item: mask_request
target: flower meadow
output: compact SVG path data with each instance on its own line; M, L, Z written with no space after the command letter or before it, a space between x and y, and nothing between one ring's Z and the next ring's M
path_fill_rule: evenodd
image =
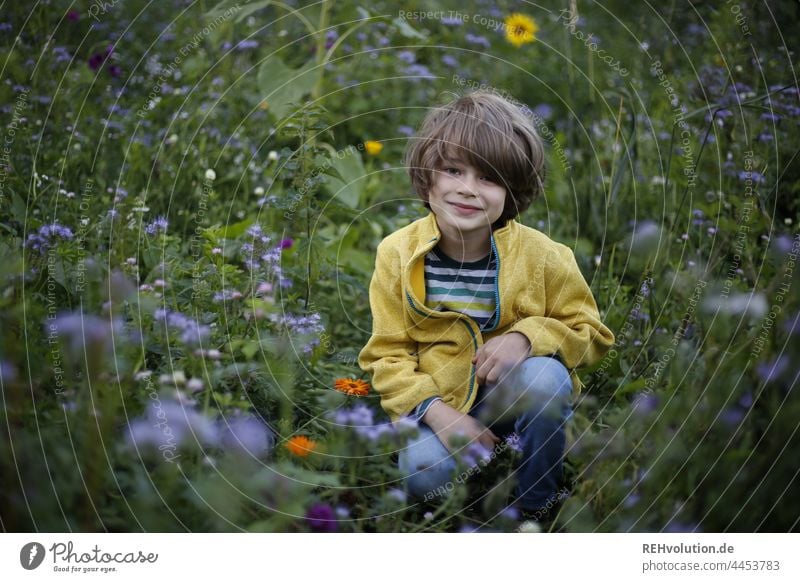
M9 3L0 17L0 140L0 522L4 531L162 532L725 532L796 531L800 522L796 452L800 446L800 402L795 358L800 358L800 159L800 109L794 40L800 33L800 7L792 1L634 3L585 1L432 3L234 0L89 2ZM477 87L497 92L526 109L548 147L546 193L519 220L570 246L617 342L601 362L580 371L584 386L568 428L565 480L547 521L521 517L510 503L518 454L512 437L490 452L465 447L453 485L422 500L408 497L396 465L397 453L419 429L411 418L391 424L356 357L372 330L367 291L380 239L425 214L403 168L402 153L427 109Z

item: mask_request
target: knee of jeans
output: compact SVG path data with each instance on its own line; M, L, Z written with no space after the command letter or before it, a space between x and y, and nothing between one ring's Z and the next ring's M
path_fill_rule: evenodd
M455 461L440 442L438 447L411 446L400 453L399 466L400 470L405 476L405 482L408 493L413 496L425 500L432 500L447 494L454 487L453 478L456 467ZM445 452L437 451L439 447ZM429 438L436 438L434 435Z
M520 377L524 390L532 395L542 404L567 404L572 396L572 381L568 370L559 360L549 357L530 357L521 364Z

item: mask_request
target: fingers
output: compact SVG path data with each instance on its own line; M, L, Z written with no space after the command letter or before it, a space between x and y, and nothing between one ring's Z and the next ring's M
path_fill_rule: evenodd
M484 430L477 441L487 450L491 451L500 440L497 436L488 429Z

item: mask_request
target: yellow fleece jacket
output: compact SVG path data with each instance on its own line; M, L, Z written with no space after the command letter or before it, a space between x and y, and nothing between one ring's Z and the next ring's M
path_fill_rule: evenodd
M530 340L532 356L557 355L570 371L575 396L583 386L574 369L597 362L614 342L613 333L601 322L594 298L580 271L570 248L554 241L542 233L511 220L491 236L491 246L497 262L495 327L482 331L469 316L455 312L433 310L425 306L424 256L435 247L441 236L434 214L424 217L386 237L378 246L376 264L369 291L373 325L371 338L359 354L359 367L371 374L374 388L381 396L382 407L394 421L414 411L417 405L428 398L437 396L464 414L471 409L477 394L473 356L485 341L507 332L521 332Z

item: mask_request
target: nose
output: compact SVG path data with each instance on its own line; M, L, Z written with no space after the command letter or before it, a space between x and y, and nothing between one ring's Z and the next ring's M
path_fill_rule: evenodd
M477 193L477 189L478 183L476 176L472 172L468 172L463 175L459 180L458 191L462 194L473 195L474 197Z

